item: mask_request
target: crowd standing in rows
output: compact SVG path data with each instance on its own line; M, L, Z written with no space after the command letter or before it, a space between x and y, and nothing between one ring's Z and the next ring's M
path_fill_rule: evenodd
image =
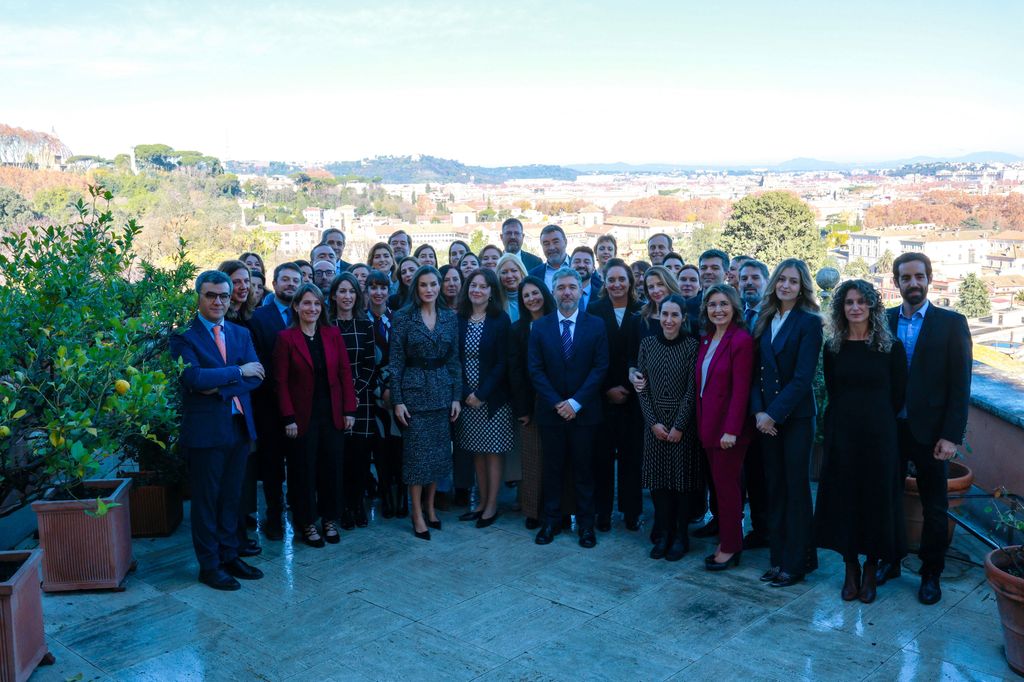
M841 598L872 602L879 586L898 575L906 551L901 506L902 482L912 461L924 506L919 601L937 603L945 553L948 463L965 435L971 372L971 340L965 317L928 303L931 263L922 253L905 253L894 260L892 276L903 303L886 311L878 290L864 279L842 282L821 312L810 271L801 259L788 258L773 266L712 248L688 265L664 233L648 238L648 261L624 262L611 235L569 251L563 228L549 224L539 234L544 258L523 251L523 225L513 218L502 225L503 249L490 244L474 254L465 242L453 241L441 268L437 250L400 231L370 249L363 264L344 261L345 235L329 228L306 261L280 263L269 273L258 253L246 253L198 276L198 315L172 342L172 351L185 362L180 444L188 454L192 492L192 532L202 582L218 589L239 589L238 579L259 579L263 573L243 560L262 551L246 530L257 509L257 480L262 480L265 509L260 525L266 541L282 541L288 509L297 540L318 548L368 524L367 500L378 497L383 518L410 518L414 537L428 541L443 526L437 510L466 507L459 519L485 529L498 518L501 485L514 483L526 526L544 546L575 524L580 547L595 548L599 532L609 532L616 503L627 531L641 530L644 488L654 502L650 558L678 561L690 550L690 536L719 539L703 566L713 572L738 566L744 549L769 548L762 581L780 589L796 584L818 567L818 548L835 550L847 564ZM815 374L822 361L828 405L824 419L824 460L815 507L808 471L816 430ZM743 536L744 505L749 505L751 531Z

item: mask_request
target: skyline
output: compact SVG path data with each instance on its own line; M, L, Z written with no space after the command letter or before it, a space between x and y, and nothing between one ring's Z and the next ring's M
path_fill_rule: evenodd
M1024 106L1024 93L1016 77L1024 60L1014 27L1024 24L1024 5L990 2L968 7L949 2L885 4L878 2L826 8L802 1L780 9L743 1L712 8L694 3L559 3L555 8L536 1L481 7L468 3L386 2L367 8L344 2L327 8L222 3L208 9L195 2L91 5L15 3L0 20L0 68L6 79L5 124L56 133L76 153L112 156L137 144L158 142L234 159L333 161L388 155L426 154L483 166L604 163L653 164L774 164L797 156L853 163L919 156L957 156L986 149L1024 155L1024 135L1016 115Z

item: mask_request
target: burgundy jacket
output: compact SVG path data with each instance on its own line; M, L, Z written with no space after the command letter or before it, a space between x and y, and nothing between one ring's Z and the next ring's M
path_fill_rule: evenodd
M713 355L707 374L707 384L701 397L701 382L702 366L710 345L711 335L701 336L696 367L696 384L698 396L696 411L699 438L705 448L720 448L721 437L726 433L737 435L737 445L749 443L753 435L753 421L748 414L748 404L754 364L754 343L749 333L738 326L732 326L726 332Z
M301 329L294 327L280 331L274 349L274 371L279 409L284 425L293 421L298 425L298 436L304 435L308 427L311 414L315 382L312 357ZM347 351L339 329L333 326L321 325L320 332L323 343L333 422L336 428L344 431L344 415L355 416L357 404Z

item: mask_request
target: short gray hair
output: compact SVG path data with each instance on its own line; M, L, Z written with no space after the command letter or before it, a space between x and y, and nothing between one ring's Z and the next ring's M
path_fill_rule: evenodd
M573 277L579 286L582 286L582 280L580 274L573 268L563 266L555 272L552 281L553 287L557 282L560 279L568 277Z
M233 290L233 283L229 276L225 273L217 270L208 270L201 273L197 278L195 282L195 290L197 294L201 293L204 284L228 284L230 294Z

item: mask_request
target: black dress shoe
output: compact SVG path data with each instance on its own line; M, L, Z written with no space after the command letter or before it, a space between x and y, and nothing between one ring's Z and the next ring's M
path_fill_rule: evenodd
M760 581L765 582L774 582L782 571L781 567L772 567L767 571L760 577Z
M650 551L649 556L652 559L659 560L665 558L671 539L670 534L665 532L659 531L656 542Z
M609 532L611 529L611 520L610 515L604 514L599 514L596 519L596 527L598 531L605 532Z
M268 520L261 525L261 531L266 539L272 541L279 541L283 540L284 534L284 530L283 525L279 522L276 523Z
M352 530L355 526L355 522L350 510L346 510L342 512L339 522L340 527L345 530L348 531Z
M939 574L926 574L921 576L921 583L918 594L919 602L925 605L933 605L941 600L941 591Z
M428 519L426 523L428 527L437 530L442 530L442 524L441 520L432 521Z
M676 533L664 556L666 560L671 562L678 561L683 558L689 549L688 535L684 532Z
M597 542L595 533L593 528L589 528L580 531L579 536L579 545L584 548L592 548L596 546Z
M546 545L551 543L556 535L560 533L562 529L549 525L545 524L538 532L535 538L535 543L539 545Z
M208 569L200 570L198 580L202 583L214 589L225 591L235 591L241 588L240 583L220 567L213 569Z
M368 527L368 517L364 506L361 501L353 512L353 516L356 527L363 528Z
M475 526L477 528L484 528L488 527L493 524L500 514L496 511L490 518L486 518L481 515L476 521Z
M479 520L482 516L482 510L478 511L472 511L472 510L462 514L458 517L460 521L475 521Z
M535 518L527 517L525 520L525 528L529 530L534 530L540 527L540 521Z
M223 563L222 568L226 573L235 578L247 580L257 580L263 578L264 574L261 570L250 565L245 562L240 558L236 557L230 561Z
M626 529L632 531L638 531L641 525L639 515L627 514L624 519L624 524Z
M733 567L738 567L740 562L740 557L742 552L737 552L724 562L719 562L715 560L715 555L713 554L705 559L705 567L707 571L716 572L723 571Z
M770 583L771 586L781 588L796 585L804 580L804 575L791 575L784 571L780 571L775 580Z
M901 573L901 562L884 562L879 562L876 572L876 586L884 585L888 580L900 577Z
M709 538L717 536L719 533L719 524L717 518L712 518L709 522L702 527L692 532L693 537L702 538Z
M238 555L242 557L250 557L259 555L262 551L261 547L254 539L248 539L246 543L238 549Z
M743 546L744 550L751 549L765 548L769 547L768 538L761 534L751 531L744 536L743 541Z

